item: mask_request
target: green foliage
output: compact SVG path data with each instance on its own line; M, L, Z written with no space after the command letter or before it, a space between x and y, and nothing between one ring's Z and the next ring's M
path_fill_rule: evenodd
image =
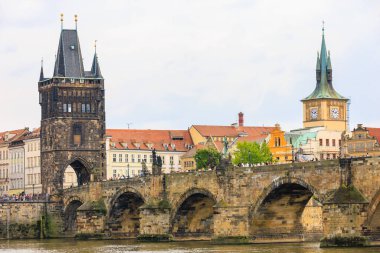
M197 170L209 168L214 168L220 164L221 159L221 155L216 149L212 148L206 148L208 149L203 149L197 150L197 151L194 157L195 158Z
M234 155L233 163L236 165L241 164L255 164L259 163L272 162L272 155L268 146L264 141L261 145L255 142L249 142L243 141L245 142L241 142L237 143L237 150Z

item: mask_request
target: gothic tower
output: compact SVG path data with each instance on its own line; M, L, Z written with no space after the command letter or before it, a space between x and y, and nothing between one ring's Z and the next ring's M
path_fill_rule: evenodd
M39 102L41 106L41 173L43 193L59 194L63 188L64 172L70 165L74 170L77 176L78 186L93 180L100 180L105 174L105 148L104 144L105 126L105 101L104 80L100 70L96 49L90 71L84 71L82 56L77 29L62 29L52 78L45 78L41 67L40 79L38 83L39 97Z
M322 39L321 52L317 55L316 74L316 80L317 82L315 90L307 97L302 100L303 106L303 126L306 127L325 126L327 130L345 131L347 127L347 107L348 99L342 96L333 88L332 81L332 69L331 65L330 52L327 53L326 48L324 32L324 27L322 30Z

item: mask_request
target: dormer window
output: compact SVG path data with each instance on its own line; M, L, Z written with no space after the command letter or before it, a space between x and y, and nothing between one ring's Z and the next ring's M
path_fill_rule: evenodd
M71 45L70 48L71 50L75 50L75 46L73 45Z
M171 145L171 147L174 151L176 147L176 146L173 142Z
M163 146L167 151L168 148L168 144L164 143Z
M140 149L141 144L137 142L133 144L135 145L134 146L139 149Z

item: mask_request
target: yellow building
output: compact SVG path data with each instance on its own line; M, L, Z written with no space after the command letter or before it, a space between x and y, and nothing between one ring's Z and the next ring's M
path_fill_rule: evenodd
M269 136L268 137L268 141L267 143L270 150L273 156L274 161L282 163L286 162L290 162L293 160L292 149L292 145L288 144L285 138L285 131L282 131L280 125L276 123L275 128L275 129L271 131Z
M330 53L327 54L325 40L323 30L321 51L317 58L316 73L316 78L317 82L316 87L312 94L302 100L303 106L303 124L304 128L321 126L326 127L326 130L347 131L347 105L349 100L334 90L332 83L332 71Z

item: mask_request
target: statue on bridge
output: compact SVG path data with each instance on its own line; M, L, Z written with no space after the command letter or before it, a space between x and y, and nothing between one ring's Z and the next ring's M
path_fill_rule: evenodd
M153 161L152 166L152 174L155 175L161 175L162 171L162 160L161 156L157 156L156 151L157 150L153 149L152 154Z

